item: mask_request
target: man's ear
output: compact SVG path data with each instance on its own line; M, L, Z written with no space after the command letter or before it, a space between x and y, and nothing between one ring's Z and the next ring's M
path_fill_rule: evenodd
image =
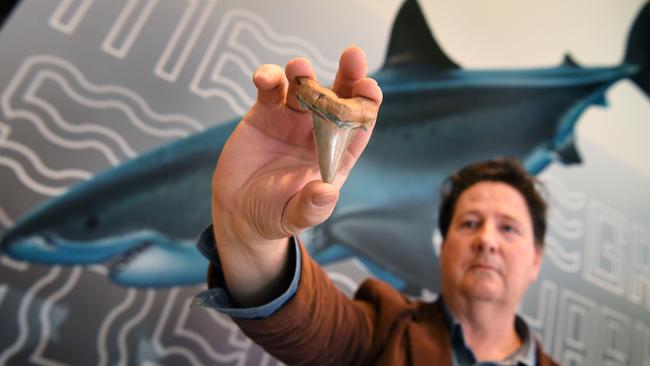
M533 262L531 267L530 278L530 283L534 282L538 278L541 267L543 256L543 248L541 244L534 243L534 253Z
M440 242L439 247L439 251L442 251L445 246L445 241L443 238Z
M433 248L437 256L439 257L440 255L441 250L445 240L442 236L440 230L436 229L433 234L432 239L432 244L434 248Z

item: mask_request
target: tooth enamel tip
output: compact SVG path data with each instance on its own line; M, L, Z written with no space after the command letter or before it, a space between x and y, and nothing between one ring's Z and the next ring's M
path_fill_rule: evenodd
M321 176L323 181L329 183L333 182L344 154L347 148L357 132L357 129L344 126L340 127L316 113L312 113L313 127L313 132L317 149L317 158Z

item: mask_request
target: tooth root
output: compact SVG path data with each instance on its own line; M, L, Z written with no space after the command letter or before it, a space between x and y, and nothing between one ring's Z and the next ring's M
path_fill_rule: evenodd
M316 144L317 158L321 175L323 181L329 183L333 182L339 167L342 158L347 148L357 132L357 129L344 126L340 127L335 123L324 118L320 115L312 112L313 132Z

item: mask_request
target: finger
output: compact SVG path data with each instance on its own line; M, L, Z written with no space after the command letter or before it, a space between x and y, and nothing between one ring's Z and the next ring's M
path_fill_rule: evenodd
M266 64L259 67L255 72L253 76L253 82L257 89L257 103L267 106L279 105L284 102L287 92L288 82L281 68L278 65Z
M352 89L351 97L363 97L372 100L376 105L377 109L383 100L383 94L381 89L378 84L374 79L365 77L359 80L355 83Z
M332 89L339 97L346 98L351 97L353 88L357 81L365 77L367 73L367 63L364 51L360 47L352 46L345 49L342 54L339 61L339 66Z
M310 61L304 58L295 58L288 62L285 68L285 73L289 83L288 92L286 102L289 107L297 111L307 111L300 107L295 96L293 89L293 80L297 77L307 77L316 81L316 76L311 65Z
M367 108L374 108L378 109L383 99L382 91L375 80L370 78L363 78L356 82L352 89L352 97L360 97L367 98L370 102L363 105ZM367 144L370 138L374 124L373 124L365 130L359 130L356 137L349 145L348 149L354 157L359 157Z
M300 193L295 196L290 200L283 213L282 222L282 230L284 235L288 236L296 234L309 227L317 225L325 221L332 213L339 196L339 192L336 186L320 181L313 181L304 186Z

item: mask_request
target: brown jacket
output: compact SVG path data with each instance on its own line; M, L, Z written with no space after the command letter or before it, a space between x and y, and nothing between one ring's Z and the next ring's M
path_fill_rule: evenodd
M300 281L296 295L274 314L265 319L234 319L245 333L278 359L290 365L451 365L451 348L448 325L440 303L427 303L410 300L383 282L372 279L365 281L356 293L354 301L349 299L335 287L328 277L301 246L302 266ZM537 347L538 366L558 365L542 352L539 341Z

